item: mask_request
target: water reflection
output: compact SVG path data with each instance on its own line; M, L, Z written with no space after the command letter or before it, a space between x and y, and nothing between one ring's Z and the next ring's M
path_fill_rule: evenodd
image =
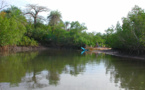
M145 90L145 63L144 61L127 59L123 58L108 58L109 62L106 63L106 73L109 74L110 74L110 80L116 83L117 84L119 84L121 88L125 88L127 90Z
M81 55L85 53L85 51L81 51Z
M25 76L26 71L25 67L27 67L25 64L27 63L36 56L37 56L38 52L30 52L32 53L28 52L30 53L24 53L26 54L22 53L13 54L6 56L1 56L0 59L0 82L10 82L10 85L14 86L13 85L19 86L18 85L18 83L21 82L21 78L24 76Z
M47 90L45 89L56 90L60 89L67 90L89 90L96 89L103 90L107 88L111 90L118 90L122 89L129 90L144 90L145 88L145 62L138 61L115 57L103 54L88 52L82 55L81 56L80 52L74 51L64 51L53 50L49 51L42 51L36 52L18 53L12 54L5 56L1 56L0 59L0 89L5 90L10 90L12 89L17 90L38 89L42 89ZM103 86L105 85L106 87Z
M27 73L25 77L22 78L22 82L25 82L27 84L28 88L42 88L48 86L49 79L48 78L48 71L44 71L46 70L42 71L36 75L35 74L35 77L33 73L28 73L30 74ZM35 79L34 80L34 78L35 78Z
M39 87L39 88L47 86L48 84L51 85L58 85L59 83L60 78L60 74L64 73L68 73L72 75L76 76L80 73L84 71L85 67L85 65L89 60L87 59L92 57L88 56L84 56L80 57L80 54L77 54L80 52L76 52L76 53L66 51L66 53L62 53L61 51L46 52L48 51L44 52L34 52L22 53L18 53L0 57L0 81L1 83L5 82L9 82L10 84L10 86L19 86L19 83L23 82L27 82L28 86L32 88L36 88ZM43 72L45 69L47 72L46 76L39 75L39 73ZM94 56L93 58L95 58ZM40 78L41 76L41 80ZM45 85L44 83L45 81ZM87 57L89 58L86 58Z

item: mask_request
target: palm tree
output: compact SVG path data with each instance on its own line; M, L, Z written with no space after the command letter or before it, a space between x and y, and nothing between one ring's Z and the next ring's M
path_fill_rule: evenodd
M69 21L65 21L67 22L64 22L65 28L65 30L69 30L68 25L69 27L70 22Z
M49 16L47 17L49 21L49 25L53 26L58 24L61 20L61 16L62 17L60 12L56 10L57 11L51 11Z

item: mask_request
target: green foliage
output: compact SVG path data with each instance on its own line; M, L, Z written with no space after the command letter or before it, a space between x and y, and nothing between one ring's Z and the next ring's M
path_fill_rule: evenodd
M78 21L74 21L70 23L70 30L72 30L79 33L82 31L87 29L86 25L85 27L84 24L80 24Z
M26 20L21 11L21 10L14 6L10 6L12 7L5 10L2 12L1 13L5 12L5 14L1 14L0 17L0 33L1 31L0 36L0 46L13 45L28 46L37 46L38 44L34 39L30 39L30 38L24 35L24 34L29 34L28 33L30 34L30 32L28 32L26 33L26 24ZM27 29L29 26L27 25L28 26Z
M49 16L47 17L49 20L49 24L53 26L58 24L61 20L61 16L62 17L60 12L58 11L51 11Z
M19 8L15 6L11 6L11 7L6 9L6 10L3 11L6 12L6 17L9 18L15 18L15 19L23 24L26 24L26 20L22 12Z
M37 40L36 42L35 40L31 38L31 39L27 36L23 36L21 40L18 45L23 46L38 46Z
M1 31L0 36L0 44L1 46L10 45L16 45L19 40L20 42L20 40L26 31L26 29L24 25L20 22L18 21L13 17L9 18L0 16L0 33Z
M99 33L95 35L94 33L88 33L85 31L87 28L84 23L82 24L77 21L69 22L63 22L61 19L61 13L58 11L51 11L50 15L48 16L49 22L49 24L47 25L43 23L41 18L36 18L37 20L37 22L33 23L33 21L31 19L26 22L26 19L21 11L21 10L14 6L11 6L11 8L7 8L7 9L0 13L0 32L1 30L0 37L0 44L1 46L10 45L29 46L37 46L38 44L38 42L42 44L48 46L57 47L61 47L68 48L66 47L77 48L81 48L79 47L88 45L91 46L95 46L97 42L101 47L105 41L104 40L103 36L100 34ZM32 5L29 6L30 9L31 7L30 6L34 6ZM27 12L29 15L30 13L29 11L29 13Z
M106 37L100 33L97 33L94 37L93 42L98 44L100 46L104 47L105 45L105 41L106 41L104 37Z
M114 28L110 29L110 28L106 31L107 35L107 41L106 41L109 46L113 48L122 49L133 51L141 51L145 50L145 46L144 48L145 42L144 44L145 40L144 38L145 28L145 11L137 6L136 5L128 15L126 19L125 17L122 19L123 21L122 27L118 22L115 29Z

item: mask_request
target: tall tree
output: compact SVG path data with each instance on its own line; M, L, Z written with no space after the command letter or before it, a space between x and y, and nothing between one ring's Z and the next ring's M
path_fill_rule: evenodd
M49 16L47 17L49 20L49 25L53 26L58 24L61 20L61 16L62 17L60 12L56 10L57 11L51 11Z
M29 14L34 20L34 27L36 28L37 19L42 17L38 15L40 12L46 12L50 10L46 7L33 4L29 4L26 6L27 10L25 13L25 14Z

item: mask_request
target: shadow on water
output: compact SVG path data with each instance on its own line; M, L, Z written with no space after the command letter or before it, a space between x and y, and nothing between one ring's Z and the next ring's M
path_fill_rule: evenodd
M20 87L20 83L24 85L21 86L24 86L28 88L40 88L52 86L57 86L61 85L61 80L64 74L65 75L70 75L74 77L78 77L81 75L87 75L85 74L90 66L94 66L95 67L100 65L104 65L105 73L101 73L108 76L109 74L110 83L114 83L117 85L113 87L116 87L128 90L144 90L145 88L145 62L141 61L130 60L128 59L115 57L108 55L96 53L97 54L90 52L81 52L77 51L57 50L50 50L48 51L44 51L30 52L20 53L10 54L5 56L1 56L0 59L0 87L4 87L4 84L7 83L9 87L6 88L16 87ZM103 81L98 81L101 82L106 83L106 82L102 80ZM87 82L90 83L89 79ZM96 70L96 68L93 69Z

